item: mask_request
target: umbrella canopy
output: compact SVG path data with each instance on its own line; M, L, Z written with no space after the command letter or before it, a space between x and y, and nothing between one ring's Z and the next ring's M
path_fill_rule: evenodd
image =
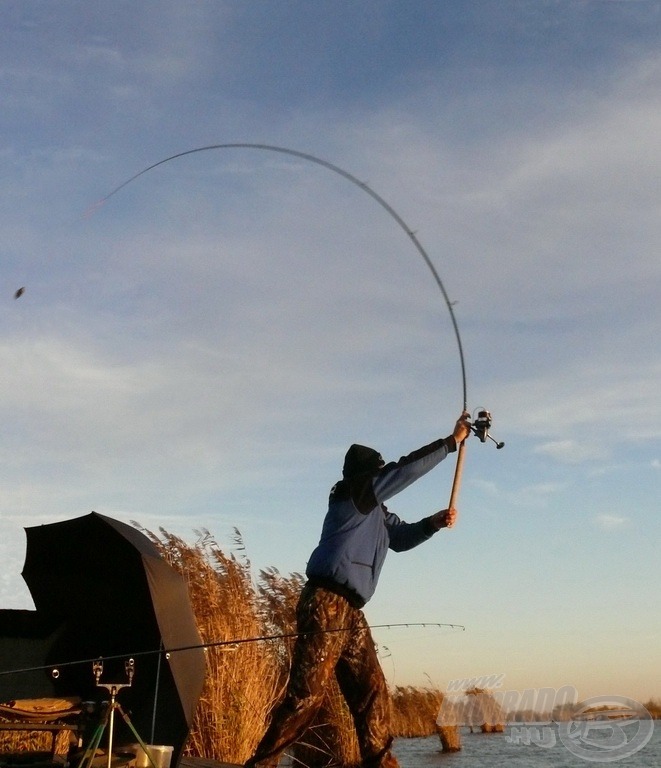
M46 620L35 611L8 609L1 609L0 617L0 702L5 703L18 699L50 698L55 696L54 681L44 668L53 643L64 627L55 622ZM10 670L22 670L14 672Z
M115 656L121 658L105 661L101 683L126 683L125 661L135 657L135 674L131 688L120 689L117 699L144 742L173 745L175 765L187 737L204 681L204 656L185 581L161 556L153 542L133 527L92 511L89 515L62 522L27 528L27 552L22 575L32 595L38 614L45 620L65 624L50 651L48 664L61 665L55 685L60 695L77 695L87 699L107 699L107 691L97 688L90 659ZM136 742L130 731L118 717L115 744L124 744ZM168 655L149 652L190 646L199 647Z

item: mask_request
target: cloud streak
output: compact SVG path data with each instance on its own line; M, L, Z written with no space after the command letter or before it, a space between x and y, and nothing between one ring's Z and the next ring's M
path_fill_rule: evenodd
M604 513L596 516L595 521L597 526L605 530L612 530L621 528L629 524L630 520L626 517L617 515Z

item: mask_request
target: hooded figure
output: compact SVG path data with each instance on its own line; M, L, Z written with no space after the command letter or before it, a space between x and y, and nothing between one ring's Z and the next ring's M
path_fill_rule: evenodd
M388 550L404 551L421 544L442 528L454 524L455 510L443 510L414 523L406 523L386 508L385 502L435 467L470 434L470 425L465 414L457 421L452 435L433 442L387 465L378 450L359 444L352 444L345 456L341 479L332 488L319 542L311 555L306 568L307 582L302 591L297 608L297 636L288 686L284 699L276 709L268 729L246 767L277 765L279 756L285 748L299 739L313 720L323 701L326 684L335 676L353 718L364 768L396 768L399 764L391 752L390 704L386 681L380 666L368 624L361 609L373 594Z
M366 446L357 444L353 444L346 453L343 468L343 477L346 479L358 475L366 473L372 473L384 465L384 461L382 455L375 450Z

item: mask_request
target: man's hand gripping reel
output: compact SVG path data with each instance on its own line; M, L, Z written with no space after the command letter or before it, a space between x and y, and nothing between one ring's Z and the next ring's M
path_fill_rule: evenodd
M485 443L488 439L495 443L497 449L502 449L506 443L496 441L489 432L492 422L491 413L484 408L480 408L470 427L471 431L479 438L482 443ZM456 508L456 501L458 496L463 468L465 445L465 439L458 447L457 461L448 509Z

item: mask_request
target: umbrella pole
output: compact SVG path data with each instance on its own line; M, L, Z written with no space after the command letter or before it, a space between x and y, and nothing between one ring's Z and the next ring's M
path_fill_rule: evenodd
M151 743L153 744L155 740L155 732L157 712L157 707L159 691L162 656L162 652L164 648L162 639L161 638L160 649L157 660L157 667L155 684L153 709L151 733Z

